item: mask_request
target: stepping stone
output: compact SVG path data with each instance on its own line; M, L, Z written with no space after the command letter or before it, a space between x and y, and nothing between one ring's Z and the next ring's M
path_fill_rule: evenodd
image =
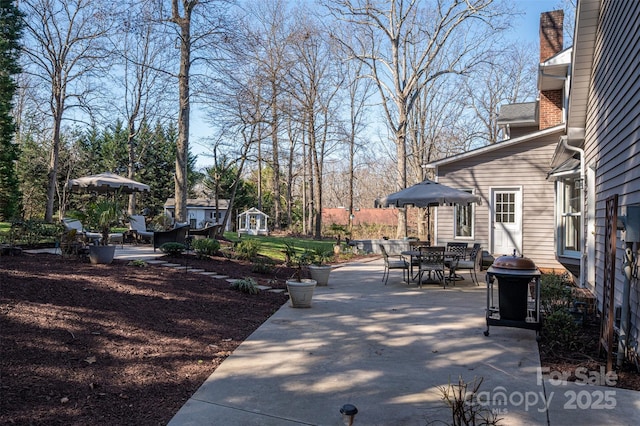
M261 290L268 290L272 288L269 286L261 285L257 285L257 287Z
M271 289L267 291L275 293L281 293L285 292L285 289Z
M202 272L198 272L202 275L208 276L212 276L219 275L216 272L208 271L204 271Z
M166 263L165 261L159 260L146 260L145 262L149 264L156 265L161 265Z
M226 275L212 275L213 278L218 279L225 279L229 277Z
M163 263L161 264L160 265L160 266L167 267L173 267L173 268L181 266L181 265L173 263Z
M238 281L241 281L241 279L232 278L228 278L225 280L231 284L234 283Z
M174 268L179 271L183 271L187 272L196 273L204 272L206 270L202 269L198 269L190 267L185 267L184 265L180 265L175 267Z

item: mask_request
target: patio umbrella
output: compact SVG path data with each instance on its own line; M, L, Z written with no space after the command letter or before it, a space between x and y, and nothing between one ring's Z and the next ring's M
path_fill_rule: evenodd
M462 204L466 205L473 202L481 203L481 198L468 192L460 190L426 179L425 180L412 186L386 196L379 200L378 204L384 207L392 206L399 207L411 206L420 207L428 207L449 204Z
M376 201L377 206L387 207L391 206L398 207L414 206L427 208L427 223L430 224L430 207L448 204L458 204L467 205L471 203L481 203L481 198L468 192L460 190L426 179L425 180L402 190L388 195ZM426 240L430 243L431 238L430 231Z
M92 192L103 193L120 191L121 193L146 192L150 191L150 186L121 176L110 172L100 173L100 174L82 177L68 180L66 185L68 189L77 192Z

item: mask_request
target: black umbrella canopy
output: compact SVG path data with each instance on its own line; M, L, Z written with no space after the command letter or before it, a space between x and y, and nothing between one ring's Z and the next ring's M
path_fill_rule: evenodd
M426 207L443 205L448 204L461 204L466 205L470 203L481 203L481 198L468 192L460 190L426 179L426 180L404 189L386 196L379 200L379 204L384 207L394 206L399 207L411 206L420 207Z
M150 186L109 172L100 173L100 174L82 177L68 180L66 185L68 189L77 192L95 192L99 193L116 192L126 193L141 192L150 192Z

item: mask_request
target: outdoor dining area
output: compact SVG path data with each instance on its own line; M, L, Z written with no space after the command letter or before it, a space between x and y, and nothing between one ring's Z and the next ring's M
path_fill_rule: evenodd
M404 282L408 284L417 284L420 289L423 284L439 284L445 287L463 279L461 272L466 270L474 284L479 285L477 274L482 268L482 252L480 243L475 243L470 246L468 242L450 242L443 246L428 246L425 241L409 241L410 249L401 251L398 255L390 255L383 244L378 245L384 261L383 281L387 284L391 270L402 270Z
M408 247L404 247L397 253L390 255L385 242L378 244L378 248L383 256L385 267L382 280L387 284L390 271L400 269L403 273L403 280L409 284L416 283L421 288L424 283L437 283L445 286L463 278L458 272L465 270L469 272L473 283L479 285L477 271L482 268L482 249L480 243L471 243L467 241L454 241L433 245L428 225L427 226L427 241L408 240ZM434 206L477 203L481 201L480 197L471 193L446 186L437 182L426 179L425 180L402 190L388 195L376 201L377 206L403 208L409 206L426 208L427 216L427 224L430 224L430 208Z

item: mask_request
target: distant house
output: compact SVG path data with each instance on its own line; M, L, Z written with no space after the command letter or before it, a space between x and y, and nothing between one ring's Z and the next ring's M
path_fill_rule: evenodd
M187 219L191 228L200 228L204 227L206 223L216 224L222 222L228 208L228 200L218 199L218 207L217 211L215 200L202 198L196 199L187 199ZM164 205L164 213L172 218L175 218L175 198L168 198ZM225 226L226 231L230 230L230 225L228 222Z
M237 230L238 234L259 235L269 235L268 218L270 217L263 212L254 207L237 215Z
M499 123L508 139L491 145L432 162L426 166L434 169L437 181L449 186L471 192L482 197L482 204L465 206L440 206L435 209L435 242L440 245L450 241L477 242L495 256L514 253L531 258L537 266L545 269L564 270L563 265L557 260L555 250L555 183L546 179L558 140L564 133L564 110L567 93L565 83L570 67L571 49L562 51L562 37L563 11L542 13L540 25L540 75L539 79L540 99L534 102L501 107Z

